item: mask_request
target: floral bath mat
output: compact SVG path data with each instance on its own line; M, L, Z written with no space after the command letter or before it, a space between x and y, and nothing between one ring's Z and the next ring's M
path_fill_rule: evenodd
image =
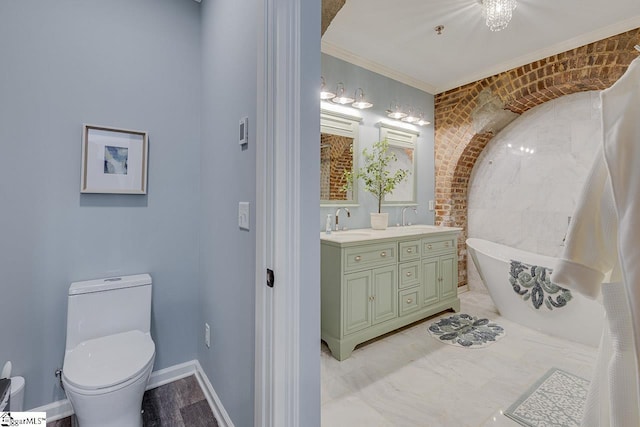
M479 320L477 317L462 313L440 319L429 326L429 334L444 343L469 348L480 348L492 344L505 335L504 329L496 323L492 322L485 318Z

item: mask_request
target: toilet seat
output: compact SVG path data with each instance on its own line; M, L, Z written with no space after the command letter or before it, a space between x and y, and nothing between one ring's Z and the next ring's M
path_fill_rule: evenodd
M78 389L90 392L110 388L114 388L144 373L149 364L153 362L155 354L155 346L149 334L145 334L138 330L134 330L89 340L82 342L73 349L66 352L63 368L63 377L66 383Z

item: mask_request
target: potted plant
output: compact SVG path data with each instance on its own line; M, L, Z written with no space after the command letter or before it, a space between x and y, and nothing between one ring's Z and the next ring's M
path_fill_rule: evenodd
M345 171L346 184L345 188L351 188L354 179L360 179L363 181L365 190L374 195L378 202L378 213L371 213L371 228L376 229L386 229L388 224L388 213L382 213L381 210L382 203L386 195L393 192L396 186L404 180L410 172L405 169L398 169L393 174L388 170L388 166L393 162L397 161L396 155L389 151L389 142L385 139L374 143L370 152L366 147L362 152L363 166L353 172L349 171Z

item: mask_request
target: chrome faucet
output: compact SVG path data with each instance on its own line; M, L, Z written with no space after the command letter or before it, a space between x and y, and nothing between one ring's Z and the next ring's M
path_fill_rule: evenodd
M406 226L411 224L409 223L408 225L405 220L405 215L406 209L410 208L415 212L413 213L417 214L417 209L418 208L414 207L407 206L402 209L402 226Z
M339 208L336 210L335 217L335 225L334 227L335 231L339 231L339 216L340 210L344 210L347 214L347 217L351 218L350 217L350 212L348 208L344 207L345 208ZM343 227L343 230L346 230L346 227Z

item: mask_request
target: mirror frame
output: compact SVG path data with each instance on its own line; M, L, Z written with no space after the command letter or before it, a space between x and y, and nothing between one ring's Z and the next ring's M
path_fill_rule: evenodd
M358 166L358 160L359 146L358 142L359 132L359 126L363 119L361 117L342 112L338 112L321 107L320 132L324 133L348 137L353 139L352 152L353 150L353 171L357 170ZM358 185L355 181L352 190L353 199L345 200L320 200L320 207L345 206L359 206L358 201Z
M382 206L408 206L417 205L417 187L418 183L417 176L417 139L420 134L417 130L413 130L383 122L379 122L378 125L380 129L380 140L386 139L389 143L390 147L407 148L413 149L413 165L410 171L410 175L408 179L412 186L412 200L401 200L383 201Z

